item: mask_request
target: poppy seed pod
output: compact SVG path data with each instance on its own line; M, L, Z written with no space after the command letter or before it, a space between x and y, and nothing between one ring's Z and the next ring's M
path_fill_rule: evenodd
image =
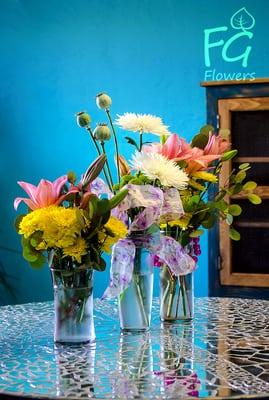
M110 140L111 136L111 133L109 127L104 123L100 124L99 123L95 129L94 128L93 134L95 139L101 142L107 141Z
M82 111L76 114L77 121L77 124L81 127L85 127L89 126L90 122L91 122L91 118L89 114L85 112Z
M98 93L96 97L96 102L97 106L101 109L107 110L111 106L112 102L111 98L106 94L104 93Z

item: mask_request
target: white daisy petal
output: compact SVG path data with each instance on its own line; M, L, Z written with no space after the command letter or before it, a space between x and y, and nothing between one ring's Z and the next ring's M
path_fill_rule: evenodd
M130 131L142 133L151 133L155 134L159 136L164 135L170 135L168 128L168 126L164 125L162 119L158 117L148 114L125 113L117 118L115 122L117 125L123 129Z
M161 185L165 187L174 187L180 190L187 188L189 178L187 174L181 169L178 166L174 161L168 159L162 155L157 153L152 153L138 152L138 151L132 156L131 165L132 168L137 171L141 171L145 176L153 181L159 180Z

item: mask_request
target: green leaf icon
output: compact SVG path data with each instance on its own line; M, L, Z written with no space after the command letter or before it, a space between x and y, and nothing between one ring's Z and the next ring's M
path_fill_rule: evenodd
M232 27L235 29L241 29L244 31L249 30L253 28L255 24L255 20L253 16L247 11L245 7L244 7L240 9L231 17L231 18L230 22Z

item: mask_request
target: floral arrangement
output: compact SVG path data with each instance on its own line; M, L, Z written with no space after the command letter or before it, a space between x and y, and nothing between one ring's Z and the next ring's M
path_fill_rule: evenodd
M126 113L118 116L114 123L110 111L112 100L106 93L99 93L96 98L97 105L107 115L108 123L100 123L93 129L90 115L85 110L76 114L77 124L88 133L97 153L97 158L88 169L77 184L75 174L71 172L53 182L41 180L38 186L23 182L18 183L28 194L29 198L16 198L14 205L16 209L22 200L27 204L30 212L17 218L16 225L18 232L22 237L23 255L34 268L44 265L48 254L50 265L52 258L54 268L69 270L75 268L106 269L102 253L112 253L109 285L102 298L119 296L122 320L121 327L125 328L124 318L131 317L127 298L132 298L134 313L134 327L149 328L152 293L152 279L138 272L142 264L142 252L146 250L155 266L161 267L161 320L177 320L180 314L182 318L192 318L192 289L189 277L196 267L197 259L201 252L199 240L205 229L210 229L221 218L230 226L230 239L239 240L240 235L233 225L234 218L240 215L242 210L239 204L230 204L228 196L246 192L249 201L258 205L262 200L254 192L257 183L246 180L250 164L244 163L230 171L230 176L224 184L219 184L219 175L225 163L236 156L237 151L230 149L227 129L215 134L212 126L206 124L189 143L175 133L171 133L160 117L147 114ZM137 139L126 135L126 140L135 150L129 162L120 154L116 128L137 133ZM107 158L106 145L113 137L114 141L116 173L112 174L112 165ZM160 139L154 143L144 139L149 132ZM98 176L103 173L104 180ZM140 314L136 321L135 314Z
M192 315L186 275L194 270L201 251L198 239L206 229L210 229L221 218L230 226L230 239L239 240L240 235L233 225L234 218L240 215L242 210L239 204L230 204L228 196L245 191L253 204L258 204L262 201L254 192L257 183L245 180L250 167L248 163L244 163L231 171L229 178L224 185L219 185L219 175L225 163L236 156L237 151L230 149L228 130L222 130L216 135L213 127L209 125L203 126L198 134L194 136L190 143L176 134L172 134L161 118L146 114L126 113L118 116L113 124L109 109L112 103L111 98L105 94L100 94L97 98L97 104L107 112L116 147L116 158L118 177L118 182L113 184L109 168L107 168L107 187L105 191L111 195L119 190L128 189L128 194L117 208L117 214L126 225L134 242L134 234L143 232L148 238L147 247L153 253L155 265L162 267L163 281L165 286L163 290L163 310L164 319L173 319L173 313L178 311L180 296L184 315ZM135 250L127 239L121 240L113 247L110 284L103 297L113 297L125 291L132 279ZM112 136L106 123L99 124L93 132L90 127L90 116L86 113L80 113L79 117L85 120L78 125L85 127L89 131L98 151L105 153L105 144ZM138 134L137 140L127 135L126 140L135 150L129 163L119 152L115 125L125 131L130 131ZM159 226L163 234L158 245L146 235L152 236ZM154 134L160 141L150 142L145 138L148 133ZM178 283L181 291L175 291Z
M229 178L223 185L219 185L219 175L224 165L236 156L237 150L230 149L229 134L228 130L221 130L218 134L214 134L214 128L209 125L202 127L199 133L193 137L190 143L176 134L171 134L160 118L150 115L144 115L132 113L126 113L116 118L116 124L122 129L138 133L138 141L126 136L128 143L134 147L135 151L129 163L123 157L119 156L119 168L121 175L120 182L112 187L117 190L128 187L129 193L119 207L123 213L127 209L127 221L138 230L152 228L153 224L158 224L165 235L175 240L181 247L171 247L167 242L164 247L174 258L176 266L164 255L160 247L155 247L155 266L163 266L162 273L166 275L162 310L164 319L173 319L173 314L178 312L179 296L182 296L182 305L184 317L191 315L191 309L187 283L185 275L194 269L201 251L198 238L203 234L204 230L212 228L219 219L225 220L229 226L230 238L234 240L240 240L240 234L233 226L234 218L240 215L242 210L239 204L229 202L228 196L245 192L250 202L254 204L260 204L261 200L259 196L253 192L257 186L254 181L246 181L247 171L251 168L248 163L241 164L231 170ZM142 192L144 198L150 198L156 204L145 207L143 202L136 202ZM144 142L144 136L149 132L159 137L159 142ZM136 200L132 208L128 202L130 196ZM151 187L150 194L145 195L146 189ZM157 192L158 188L162 193L157 200ZM177 280L181 290L176 292ZM114 282L118 282L118 277L114 278ZM192 257L193 264L188 256ZM124 207L128 203L129 207Z
M52 182L42 179L37 186L24 182L18 182L30 198L16 198L14 204L15 210L22 201L27 204L29 212L18 216L16 220L16 225L18 232L22 237L23 257L35 268L40 268L46 261L46 254L53 253L54 262L63 269L76 268L82 265L87 265L90 269L105 270L105 262L101 255L103 251L110 254L112 245L127 234L127 230L124 224L118 219L111 215L111 210L118 205L127 193L125 189L110 199L100 198L95 194L95 187L98 183L98 176L105 164L107 158L102 154L88 169L78 184L75 185L76 178L73 172L63 176Z

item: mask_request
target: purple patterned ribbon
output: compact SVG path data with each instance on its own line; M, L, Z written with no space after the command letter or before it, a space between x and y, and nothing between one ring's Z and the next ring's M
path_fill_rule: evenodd
M129 233L140 231L144 231L153 225L169 221L180 218L184 213L182 204L178 190L174 188L170 188L163 191L159 188L149 185L138 185L128 184L126 186L128 190L128 194L115 210L113 210L113 214L125 222L127 222L127 211L134 208L141 208L141 211L136 216L129 227ZM108 298L115 297L128 287L132 279L136 247L135 240L130 237L128 238L119 240L113 247L112 252L110 274L110 283L102 298ZM157 255L159 260L168 266L173 274L177 275L185 275L191 272L195 269L195 262L192 257L187 254L185 250L177 241L170 237L161 235L160 239L157 243L154 235L145 234L144 238L140 240L145 248L147 248L153 255ZM100 196L103 192L110 197L112 194L106 184L98 177L91 185L91 191Z
M127 288L131 282L133 274L136 246L135 241L130 238L120 240L113 246L112 253L110 273L110 284L103 294L102 299L112 298L117 296ZM159 241L156 240L154 235L145 235L144 239L140 239L140 246L143 242L144 247L148 249L153 255L157 255L159 260L167 265L173 274L178 275L185 275L191 272L195 269L195 262L192 257L187 254L185 250L177 241L170 237L161 235Z

